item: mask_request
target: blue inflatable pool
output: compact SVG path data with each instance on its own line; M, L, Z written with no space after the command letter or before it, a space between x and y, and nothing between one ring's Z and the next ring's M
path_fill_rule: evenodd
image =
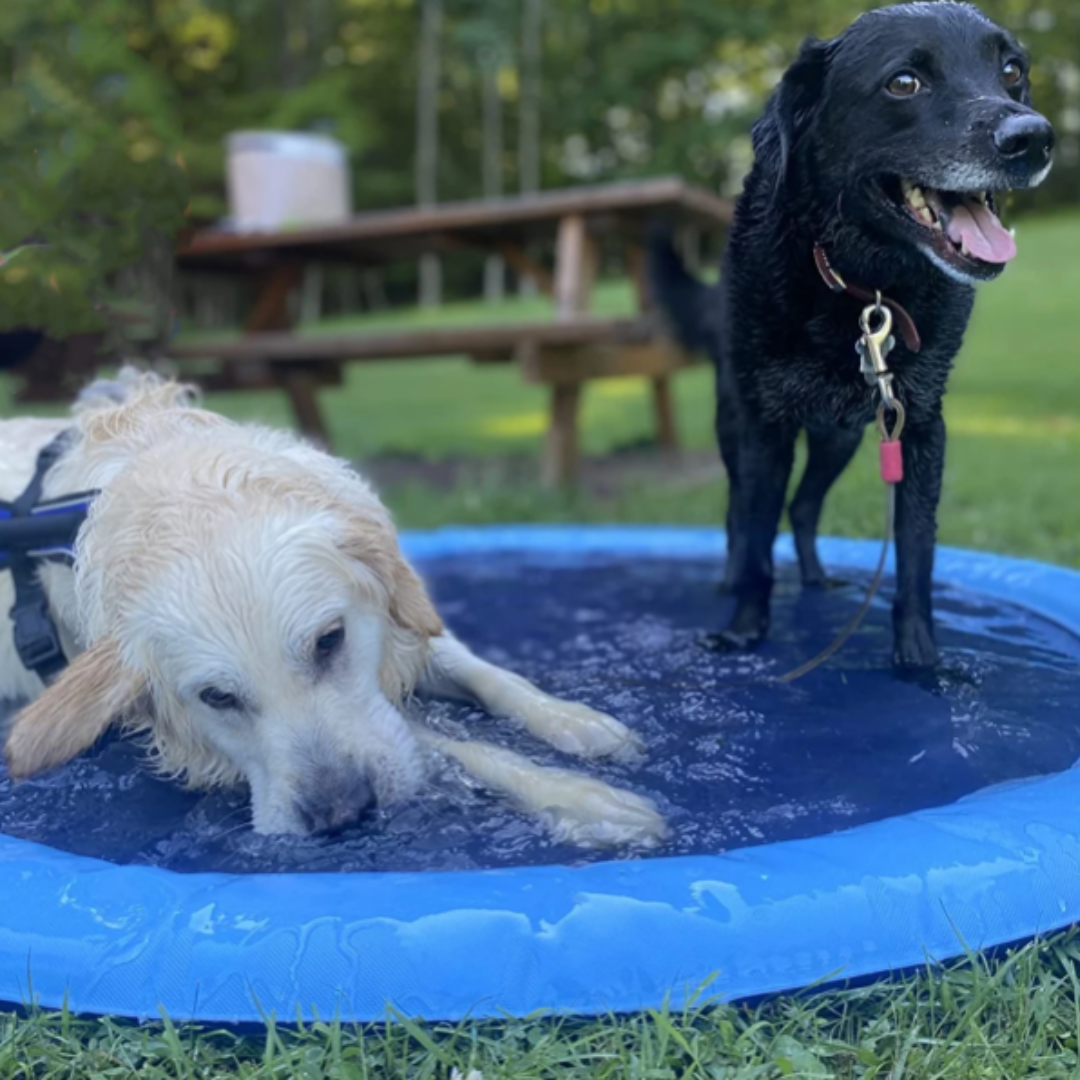
M864 628L831 663L789 688L769 680L818 650L850 616L878 551L872 542L825 541L823 558L851 587L811 593L797 588L785 539L773 638L753 657L722 658L698 647L699 634L720 625L728 601L717 594L723 536L709 529L567 528L454 529L404 538L452 626L476 649L558 691L609 709L641 731L650 749L644 767L597 766L602 773L654 796L673 822L673 841L660 853L589 854L550 845L533 826L479 795L461 803L444 791L336 840L270 841L246 830L240 797L190 795L134 770L134 748L117 740L51 777L12 788L0 772L0 1001L37 1001L91 1013L236 1022L307 1016L384 1020L388 1006L426 1020L556 1011L594 1013L678 1004L710 980L710 993L733 999L895 970L1055 930L1080 916L1080 573L1013 559L942 549L936 573L944 669L932 679L901 681L889 669L889 583ZM449 723L457 706L435 704Z

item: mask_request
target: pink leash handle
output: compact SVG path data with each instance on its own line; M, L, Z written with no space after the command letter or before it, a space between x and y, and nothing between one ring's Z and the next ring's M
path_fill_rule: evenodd
M882 480L888 484L896 484L901 482L904 476L902 446L900 439L880 442L880 467Z

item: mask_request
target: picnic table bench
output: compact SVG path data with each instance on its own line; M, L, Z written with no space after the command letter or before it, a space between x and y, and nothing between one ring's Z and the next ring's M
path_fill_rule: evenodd
M648 294L644 241L650 220L661 214L673 227L721 233L732 218L729 202L675 178L544 192L535 196L466 202L362 214L339 224L269 233L197 232L176 255L181 271L243 274L256 278L255 300L239 338L173 344L168 353L181 369L212 390L279 388L288 393L300 430L328 446L330 440L317 397L318 388L340 384L344 364L465 355L478 364L517 362L526 380L550 387L550 423L541 473L549 485L573 481L578 466L578 416L583 386L592 379L633 375L651 379L658 442L671 447L678 441L669 379L692 361L665 333ZM554 299L554 317L548 320L392 331L296 332L288 302L308 265L337 263L371 268L429 253L465 250L501 255L512 268ZM589 313L602 238L622 243L636 288L637 315L605 319ZM550 271L537 252L546 245L555 248Z

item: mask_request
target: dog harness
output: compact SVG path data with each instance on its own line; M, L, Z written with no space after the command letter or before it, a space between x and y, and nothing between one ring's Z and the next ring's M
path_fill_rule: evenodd
M44 562L73 564L75 540L98 491L89 491L40 502L41 492L47 473L67 448L70 432L64 431L42 449L38 456L34 474L25 490L12 503L0 501L0 570L10 570L14 584L15 602L9 613L13 624L14 644L22 664L47 683L62 670L67 662L39 575L39 565Z

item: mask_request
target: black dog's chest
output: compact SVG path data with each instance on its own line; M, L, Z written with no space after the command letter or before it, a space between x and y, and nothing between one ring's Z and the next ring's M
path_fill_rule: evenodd
M857 346L862 336L859 320L862 305L845 302L829 305L830 310L815 312L799 325L773 323L769 332L729 339L730 354L744 395L765 420L784 425L862 427L873 421L879 400L875 385L866 380ZM937 415L955 355L961 345L963 326L942 325L934 311L926 311L920 327L922 338L920 351L914 352L898 339L885 358L894 380L892 385L914 424Z

